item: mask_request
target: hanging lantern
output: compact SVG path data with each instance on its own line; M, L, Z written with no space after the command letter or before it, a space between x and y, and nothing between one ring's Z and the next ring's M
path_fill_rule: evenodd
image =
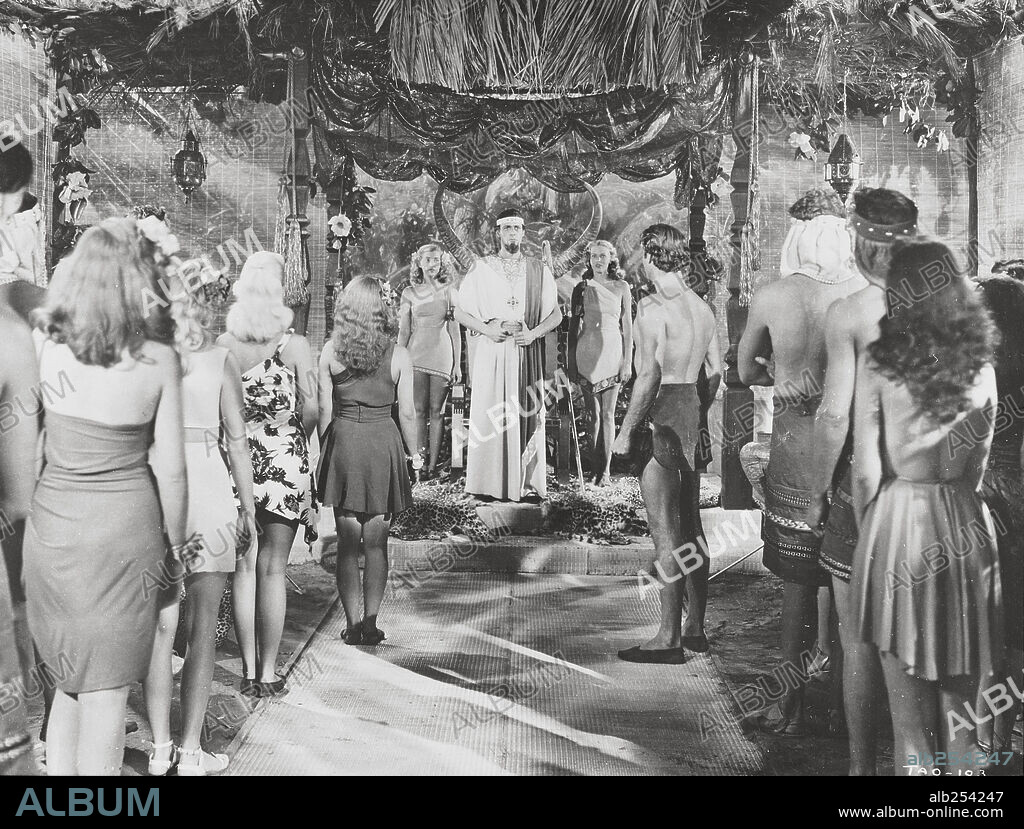
M189 126L186 130L182 140L182 147L173 158L173 171L175 182L185 195L186 203L190 202L192 194L206 179L206 160L200 148L200 143L194 131Z
M840 134L824 166L824 178L840 196L845 201L852 189L856 186L860 179L862 163L849 138L846 134Z

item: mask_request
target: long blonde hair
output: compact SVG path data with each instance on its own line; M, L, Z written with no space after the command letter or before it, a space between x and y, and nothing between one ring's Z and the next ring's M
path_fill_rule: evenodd
M204 350L212 344L215 338L216 309L209 303L204 301L200 291L190 290L190 286L177 274L172 274L167 277L166 283L171 315L175 323L175 344L181 361L183 372L188 373L191 354Z
M278 254L267 251L256 251L245 261L239 278L231 288L236 299L229 309L226 319L226 330L239 340L249 342L267 342L284 333L290 326L295 313L284 304L283 280L284 268L284 259Z
M356 374L370 374L378 368L389 346L395 342L398 327L393 309L385 302L381 288L381 281L371 276L362 276L354 279L346 286L335 308L334 321L334 331L332 341L336 357L347 369Z
M56 269L48 290L46 304L35 316L36 323L53 341L67 345L79 363L109 367L121 362L125 350L137 360L146 340L170 344L174 336L174 325L167 303L160 298L162 271L154 262L152 244L138 233L136 224L132 219L110 218L85 231L68 258Z

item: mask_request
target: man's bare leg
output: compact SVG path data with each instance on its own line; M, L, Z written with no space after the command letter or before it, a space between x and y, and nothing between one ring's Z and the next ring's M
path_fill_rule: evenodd
M680 476L681 481L679 505L680 515L680 545L690 541L696 545L696 552L701 558L700 566L690 571L686 578L686 596L687 600L686 617L681 628L685 646L698 652L708 650L704 626L707 603L710 563L709 550L703 530L700 514L700 477L698 472L683 472Z
M684 542L681 531L679 507L680 489L680 477L678 472L664 467L653 458L647 464L641 476L641 489L647 512L651 537L657 554L656 570L664 588L660 591L661 611L661 623L658 631L652 639L642 645L641 649L681 648L681 619L683 611L686 579L681 573L679 560L684 560L687 552L681 549Z
M877 651L873 645L858 641L852 630L850 584L833 576L833 592L839 623L840 640L843 653L842 679L844 704L849 735L850 776L874 776L876 772L876 691L882 681L882 674Z

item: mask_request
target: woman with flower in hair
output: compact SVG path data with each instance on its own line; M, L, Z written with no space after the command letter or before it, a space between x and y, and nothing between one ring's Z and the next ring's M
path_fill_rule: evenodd
M388 574L387 547L391 518L412 504L411 488L402 436L411 451L418 447L414 395L414 365L408 349L393 342L398 327L379 280L365 275L353 280L345 289L335 309L333 338L323 348L319 364L320 405L319 422L322 449L317 478L319 495L323 503L333 505L338 537L336 580L347 621L344 642L355 645L377 645L386 637L376 624ZM402 435L390 415L397 395ZM360 590L359 553L365 556L364 579ZM422 457L417 453L410 458L414 469L422 468ZM363 613L360 617L360 591L363 599Z
M226 278L194 260L184 263L174 260L178 267L169 274L165 287L176 327L176 344L182 362L186 466L189 490L188 531L191 543L184 562L188 643L181 683L181 747L175 750L169 729L172 686L171 652L178 624L179 603L175 601L162 610L151 666L144 686L153 742L149 774L162 775L177 763L177 776L204 776L227 768L227 755L204 752L200 743L213 678L218 612L227 577L235 572L236 550L244 554L249 570L254 568L257 542L252 466L246 437L241 372L236 358L225 348L213 344L216 304L226 301L230 286ZM241 506L236 507L232 480Z
M461 332L452 312L457 301L455 260L437 244L428 244L421 247L412 255L410 270L411 283L401 294L398 344L408 349L414 365L414 396L421 446L416 448L425 455L429 432L429 460L425 475L429 479L435 475L443 434L443 409L450 384L461 382Z
M284 259L277 254L261 250L248 257L232 290L236 298L226 317L226 331L216 343L227 348L242 368L245 415L253 469L255 504L260 541L254 571L248 558L239 560L233 583L235 626L242 655L243 676L241 690L247 695L272 696L285 692L284 680L275 671L284 626L286 605L285 569L298 526L304 525L307 544L317 538L316 513L307 440L316 427L317 393L309 342L289 329L294 314L283 302Z
M568 350L571 376L581 385L588 411L592 452L591 466L596 486L602 486L610 480L611 447L615 437L615 414L620 384L628 382L632 375L632 294L620 268L616 250L610 242L599 240L589 245L589 263L580 283L574 288L570 304L571 310Z
M904 773L910 757L914 772L933 763L938 751L963 756L975 752L975 724L951 716L974 704L980 679L1002 665L1003 647L1000 584L992 520L979 492L993 436L997 391L993 365L994 330L983 305L959 269L954 253L942 242L921 239L896 248L887 277L886 313L879 322L880 337L869 346L855 395L853 500L860 533L853 560L851 621L855 636L879 652L892 711L896 773Z
M58 678L47 733L47 771L52 775L118 775L122 765L125 732L124 721L129 687L144 678L151 660L160 603L177 602L181 556L185 547L188 495L184 456L180 361L173 347L174 325L165 303L154 302L163 275L153 262L154 243L140 236L133 220L109 219L85 231L69 258L53 277L36 334L41 381L69 391L44 397L43 414L45 433L44 466L26 529L24 565L29 626L42 660L51 665L72 663Z

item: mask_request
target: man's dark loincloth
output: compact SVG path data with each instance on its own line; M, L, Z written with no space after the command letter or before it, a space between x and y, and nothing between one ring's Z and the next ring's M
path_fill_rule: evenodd
M695 458L700 438L700 402L696 384L664 384L661 388L650 414L651 430L651 452L658 463L667 468L685 472L696 471Z
M764 545L763 562L770 571L784 580L807 586L820 586L828 583L828 576L819 563L821 536L805 523L806 511L811 505L813 466L811 462L815 414L821 402L821 395L785 397L776 394L774 407L772 448L764 480L765 494L765 519L762 530Z
M853 505L852 488L852 429L836 468L833 480L833 492L819 554L820 563L831 575L847 583L851 581L853 555L858 539L858 533Z

